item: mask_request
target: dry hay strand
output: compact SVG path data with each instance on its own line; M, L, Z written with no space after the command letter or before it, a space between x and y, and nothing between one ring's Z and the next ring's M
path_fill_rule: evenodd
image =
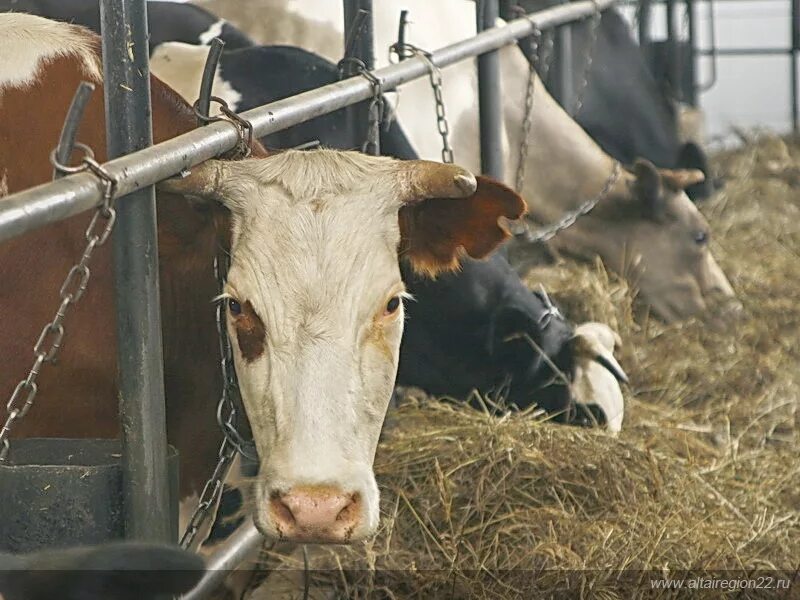
M544 591L550 596L615 598L660 597L649 588L652 572L776 569L792 575L800 557L800 452L797 367L800 362L800 200L797 193L800 146L777 138L762 138L741 149L721 154L714 163L728 182L723 190L701 207L712 225L714 252L745 306L745 318L720 332L695 321L665 326L638 310L633 291L598 264L563 263L529 274L531 288L543 283L573 321L598 320L616 327L623 339L621 362L631 378L624 429L617 438L601 432L554 425L523 414L495 417L458 404L411 397L395 413L380 445L375 467L382 493L382 523L377 538L348 548L315 547L310 556L314 592L354 598L516 598ZM269 562L289 569L301 567L303 561L273 553Z

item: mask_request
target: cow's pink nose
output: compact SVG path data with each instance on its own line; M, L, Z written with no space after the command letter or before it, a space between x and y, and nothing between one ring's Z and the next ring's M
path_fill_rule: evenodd
M273 522L280 534L281 538L289 541L315 543L348 543L362 518L362 502L358 493L345 493L333 486L298 486L283 494L274 493L270 501L270 510Z

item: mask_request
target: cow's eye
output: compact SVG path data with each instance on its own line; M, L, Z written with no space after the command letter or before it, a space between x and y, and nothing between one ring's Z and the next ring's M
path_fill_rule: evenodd
M393 296L387 303L385 311L385 315L389 316L395 314L401 305L401 301L400 296Z
M708 232L701 230L697 230L694 235L694 242L699 246L703 246L707 244L709 240L709 236Z
M228 309L231 315L236 316L240 315L242 311L241 304L236 300L232 298L228 298Z

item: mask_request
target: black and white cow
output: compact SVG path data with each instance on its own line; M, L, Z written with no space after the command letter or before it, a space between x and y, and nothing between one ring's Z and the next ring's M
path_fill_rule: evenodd
M573 116L585 131L610 155L628 165L641 157L662 168L700 169L706 176L705 181L690 186L686 191L694 201L708 197L713 191L707 155L695 142L683 142L680 138L676 107L659 86L646 64L643 53L634 39L631 29L619 11L613 7L603 12L593 39L589 24L573 28L573 58L572 71L574 89L580 89L586 76L585 87L582 94L582 107ZM519 4L529 13L560 3L552 0L520 0ZM555 71L550 69L546 85L550 88L555 85ZM542 56L546 50L542 44L539 58L540 64L551 61L552 57ZM528 45L524 42L520 46L528 59ZM512 19L515 13L508 12L504 16ZM587 56L591 56L591 61L587 72Z
M149 42L151 50L165 41L178 41L194 44L207 44L215 37L221 37L225 42L227 48L232 49L254 45L251 39L239 30L201 7L192 4L163 1L147 2L149 32L150 36ZM100 31L100 17L99 0L0 0L0 12L14 11L34 14L56 20L82 25L98 32Z
M161 598L189 591L201 578L204 568L203 560L197 555L174 547L150 544L117 542L97 546L45 551L26 555L0 554L0 598L7 600L138 600Z

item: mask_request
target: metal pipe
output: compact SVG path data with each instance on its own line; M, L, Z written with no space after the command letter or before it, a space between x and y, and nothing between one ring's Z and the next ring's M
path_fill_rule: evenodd
M796 134L800 129L800 102L798 97L800 93L798 89L798 52L800 52L800 0L792 0L791 7L791 44L790 67L791 71L790 78L791 91L790 95L792 104L791 108L792 124L793 130Z
M711 48L698 49L696 53L705 56L719 56L723 57L730 56L786 56L791 54L792 50L788 48L721 48L717 49Z
M499 50L479 55L477 63L478 75L481 172L497 180L503 180L504 174L503 147L502 143L503 103L501 84ZM479 0L476 4L476 24L478 33L493 28L499 16L498 0Z
M255 527L252 520L248 519L245 523L238 528L220 547L209 559L206 566L206 572L196 586L181 598L181 600L200 600L210 597L212 593L216 591L231 571L235 569L250 557L256 553L265 540Z
M76 143L76 138L78 130L82 122L86 106L95 88L94 84L85 81L81 81L77 88L68 111L59 139L56 149L55 157L58 163L62 165L68 165ZM54 173L54 180L63 177L63 173L56 169Z
M233 148L239 138L231 124L219 122L184 134L156 145L106 163L105 167L118 181L116 195L122 196L167 178ZM0 204L0 242L44 225L59 221L95 206L102 198L102 186L92 174L80 173L5 197ZM370 98L373 86L364 78L353 79L335 83L247 111L241 115L253 123L255 135L261 137ZM595 4L589 0L583 0L532 13L531 19L521 18L440 49L432 54L434 64L443 67L513 43L518 39L532 34L535 27L542 30L591 15L595 10ZM384 90L390 90L402 84L429 75L424 59L415 57L375 71L375 75L384 81ZM596 4L602 10L614 4L617 0L598 0Z
M155 195L153 186L148 186L134 192L117 206L116 229L113 236L114 271L117 320L119 405L122 452L125 534L128 539L171 542L176 538L171 526L170 495L168 485L166 426L164 394ZM152 145L146 0L103 0L100 4L103 58L107 146L108 157L114 158Z
M573 69L572 26L567 24L561 26L557 32L557 40L555 46L555 54L553 67L555 68L554 91L553 95L568 114L573 115L574 111L574 92Z
M345 51L342 75L346 77L351 77L359 73L356 60L361 62L367 70L373 70L375 65L374 54L374 23L372 7L372 0L343 0L345 43ZM349 107L346 113L346 127L353 133L355 141L365 140L368 134L369 102L361 102Z
M669 89L674 96L679 98L681 86L679 80L680 76L679 72L680 66L678 63L678 48L677 29L675 25L676 14L675 7L675 0L665 0L666 35L667 37L667 71L666 76Z
M685 0L685 8L687 12L688 30L688 49L689 55L687 59L691 77L690 89L688 90L689 96L685 99L689 105L695 108L698 106L698 99L697 64L696 58L697 44L697 31L695 9L695 0Z

